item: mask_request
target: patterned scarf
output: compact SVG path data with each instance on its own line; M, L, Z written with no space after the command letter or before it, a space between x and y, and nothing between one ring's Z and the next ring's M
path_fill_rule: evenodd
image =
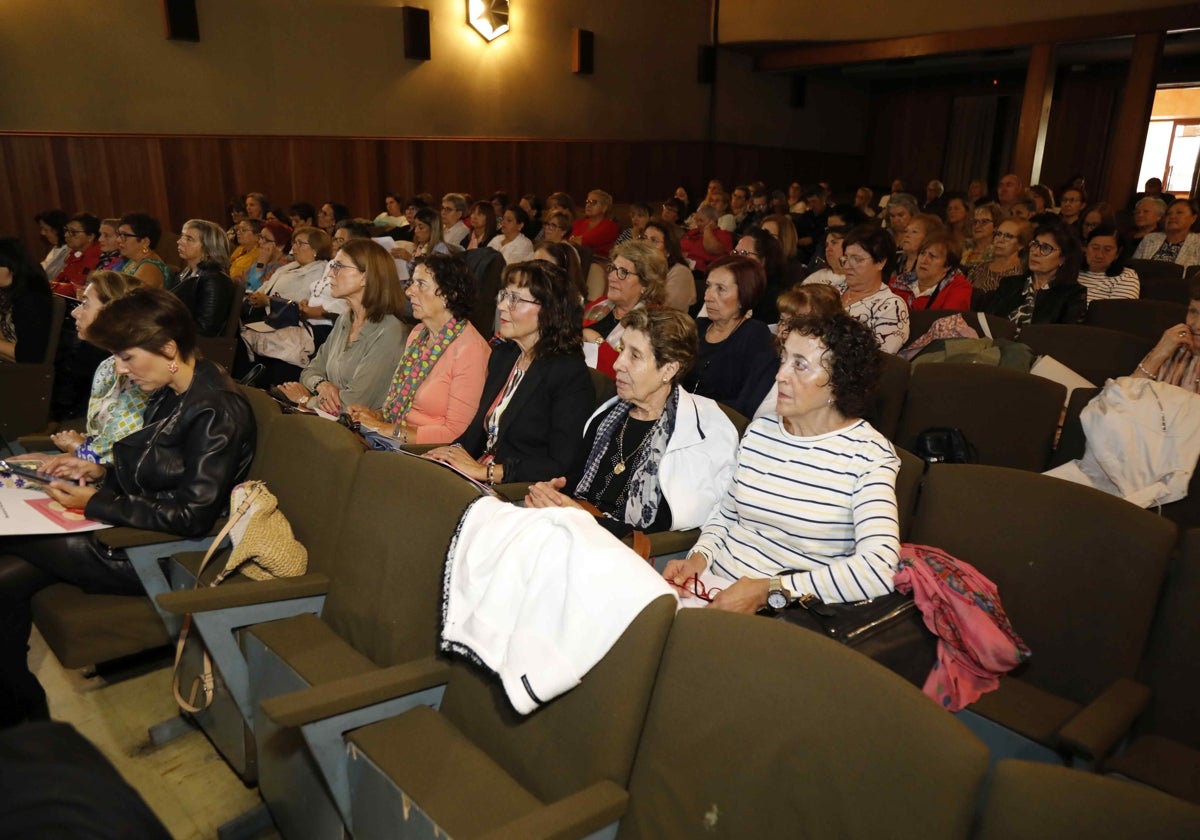
M642 456L629 478L626 488L625 522L640 530L646 528L656 519L662 498L659 482L659 469L676 422L679 400L679 386L674 386L667 400L663 412L650 433L650 438ZM600 422L584 473L575 491L578 496L584 497L594 481L618 429L622 426L633 406L629 401L620 401Z
M1018 329L1031 323L1037 296L1037 292L1034 288L1032 276L1026 278L1026 282L1022 294L1022 303L1009 314L1009 319L1016 325Z
M383 407L384 420L396 422L406 417L411 409L416 392L447 348L461 335L467 324L452 317L440 330L432 343L427 342L430 332L428 327L422 327L416 339L407 346L401 361L397 368Z
M7 341L15 342L17 339L12 313L12 302L10 293L6 290L0 290L0 337Z

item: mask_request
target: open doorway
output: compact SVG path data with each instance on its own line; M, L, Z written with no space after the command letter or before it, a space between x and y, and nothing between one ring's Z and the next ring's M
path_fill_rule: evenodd
M1161 88L1156 92L1138 182L1139 189L1150 177L1162 178L1165 192L1180 196L1194 194L1197 178L1197 171L1200 166L1200 86Z

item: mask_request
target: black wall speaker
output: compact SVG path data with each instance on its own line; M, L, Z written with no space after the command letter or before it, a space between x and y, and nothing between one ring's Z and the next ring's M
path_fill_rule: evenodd
M710 45L703 45L698 48L697 73L697 82L701 84L714 84L716 75L716 48Z
M594 31L579 29L572 29L573 54L572 59L572 72L576 74L594 74Z
M166 39L196 42L200 42L200 37L195 0L162 0L164 14Z
M789 103L792 108L798 109L802 109L806 107L806 76L797 75L791 77L791 86L790 90Z
M427 9L405 6L402 10L404 31L403 40L404 58L414 60L431 60L430 14Z

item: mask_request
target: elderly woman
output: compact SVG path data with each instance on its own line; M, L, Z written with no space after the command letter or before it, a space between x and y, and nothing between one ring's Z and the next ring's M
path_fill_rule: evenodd
M617 395L594 413L585 430L581 456L569 475L531 486L525 501L528 507L579 506L576 498L588 502L602 513L601 523L620 537L632 529L647 531L681 530L700 527L723 496L731 476L738 439L734 426L714 401L691 395L677 384L697 356L697 334L693 320L673 309L636 309L623 319L624 335L620 355L615 363Z
M258 192L251 192L246 194L245 201L245 212L247 218L256 220L265 221L272 207L271 203L265 194Z
M177 244L178 254L186 265L169 289L183 301L195 319L198 334L202 336L218 336L224 333L234 294L234 282L227 273L229 264L228 239L220 226L205 220L192 219L185 222Z
M701 205L692 216L690 221L692 226L681 236L681 249L686 258L693 262L695 271L704 273L708 271L713 261L729 254L733 246L732 234L717 227L717 211L709 205Z
M465 195L458 193L447 193L442 197L439 216L443 232L442 239L447 245L457 247L469 234L468 225L463 220L468 208L468 203Z
M913 278L909 283L892 282L891 289L908 304L910 311L926 309L968 311L971 305L972 287L960 269L961 249L956 239L946 230L938 230L925 237L919 251Z
M262 309L270 316L276 309L295 302L304 321L300 325L272 328L263 322L243 326L235 375L244 375L255 361L266 367L260 382L264 385L276 385L296 379L315 351L323 345L333 327L332 317L350 311L346 302L331 295L332 280L326 271L332 253L330 236L315 226L302 226L292 233L292 261L275 272L269 282L258 291L246 294L245 300L249 306ZM254 355L240 353L243 346Z
M846 288L842 295L842 302L847 314L863 322L875 335L884 352L895 353L905 344L909 334L909 311L904 301L892 292L884 281L895 257L891 236L873 225L863 225L848 232L843 242L844 255L841 260L846 276Z
M1023 274L1026 268L1021 257L1033 236L1033 227L1029 222L1014 218L1006 218L1000 224L993 235L990 260L976 264L969 269L968 280L973 288L982 294L996 289L1003 278Z
M100 223L98 241L101 247L101 255L95 270L101 270L122 271L126 261L119 248L120 241L118 235L119 219L113 218L105 218Z
M807 316L794 320L784 345L778 374L778 416L756 419L747 430L729 490L704 526L688 559L669 561L662 574L670 582L691 592L690 579L706 572L729 582L712 599L710 607L752 614L769 604L776 609L813 596L826 603L850 603L891 593L900 546L895 484L900 462L891 444L861 417L880 371L880 352L872 333L846 314L825 317Z
M1086 290L1088 303L1098 300L1115 299L1138 299L1140 295L1140 279L1134 269L1124 266L1119 258L1122 251L1122 240L1115 227L1100 224L1087 235L1084 256L1086 268L1079 273L1078 281Z
M412 279L405 284L414 315L421 325L411 332L380 411L357 402L348 407L349 416L366 428L393 437L402 443L437 444L449 443L463 433L478 407L491 348L468 319L474 299L474 278L463 257L435 254L417 259Z
M46 276L42 268L28 253L22 244L15 238L0 238L0 360L10 362L41 363L46 354L52 319L52 296Z
M899 235L897 264L889 281L893 288L900 287L908 287L915 280L918 256L924 241L930 234L940 231L943 227L939 218L929 214L917 214L910 219L907 225Z
M1087 196L1085 190L1081 187L1070 186L1063 190L1060 195L1059 217L1063 223L1074 228L1078 231L1081 225L1084 210L1087 205ZM1050 204L1043 209L1053 211L1053 203L1052 198ZM1038 212L1044 212L1040 208ZM1037 188L1033 187L1031 191Z
M685 387L694 393L731 405L740 393L747 371L752 369L763 355L773 355L772 336L766 324L751 317L751 311L759 302L765 290L766 280L763 267L751 257L730 256L714 262L706 279L704 302L707 316L698 318L697 325L700 336L700 349L697 364L685 378Z
M44 272L48 278L55 278L62 271L70 248L66 242L65 228L69 220L68 215L60 209L53 209L40 212L34 216L34 221L38 223L40 236L50 245L49 250L41 263Z
M964 250L963 264L969 267L990 261L993 255L992 250L995 231L1006 217L1005 211L999 204L992 202L987 204L976 206L973 215L971 240Z
M595 256L602 258L607 257L619 234L619 227L608 215L612 205L612 196L601 190L594 190L588 193L584 209L584 218L575 220L569 241L573 244L591 248Z
M1085 242L1090 233L1097 227L1104 225L1117 229L1118 227L1116 216L1110 205L1104 202L1100 202L1088 207L1083 214L1080 227L1082 236Z
M810 274L802 281L805 285L812 284L822 284L831 286L840 294L846 290L845 270L841 261L844 255L844 239L850 229L842 227L831 227L826 234L825 241L825 265Z
M169 283L171 276L170 269L154 249L162 235L162 230L158 220L144 213L130 213L121 217L118 229L119 250L127 261L122 270L127 274L138 277L143 287L154 288L162 288Z
M476 415L454 445L433 449L425 456L442 461L477 480L492 483L548 480L566 474L578 457L584 423L594 408L595 398L590 376L581 351L580 306L562 269L550 263L537 260L505 267L504 286L497 299L502 343L494 348L487 365L487 375Z
M1156 345L1137 367L1132 376L1149 378L1181 387L1186 390L1200 394L1200 279L1194 278L1189 283L1189 301L1185 322L1168 328Z
M816 283L796 285L777 297L776 305L779 315L775 338L776 346L781 347L787 336L791 321L801 315L829 316L843 312L840 295L832 285ZM751 370L747 371L741 393L731 406L750 419L775 414L778 389L776 380L779 364L777 356L766 356Z
M279 222L269 221L263 224L258 237L258 250L256 260L243 275L243 282L247 291L251 292L258 291L272 276L274 272L286 264L289 260L288 254L290 250L292 231L290 227Z
M111 463L114 443L141 428L148 394L129 380L128 376L116 373L117 358L110 354L101 361L94 371L87 408L86 435L70 429L51 434L52 441L59 449L82 459L103 464ZM103 270L93 273L82 297L82 304L71 311L78 335L85 342L89 341L88 329L103 309L140 286L139 279L118 272ZM226 240L225 233L218 228L222 240Z
M280 388L289 399L336 416L346 407L356 403L376 410L381 408L409 330L398 318L403 310L401 287L394 260L379 244L367 239L353 239L343 246L328 267L332 277L332 296L347 303L348 312L337 320L329 337L301 374L298 382L285 383Z
M1134 228L1130 236L1130 241L1122 258L1128 259L1133 258L1145 237L1150 234L1162 231L1162 222L1167 210L1166 202L1158 196L1146 196L1138 201L1135 205L1133 216Z
M680 244L677 226L658 220L653 219L648 221L642 234L642 238L657 248L667 261L666 292L663 305L686 313L696 302L696 283L695 278L685 260Z
M1164 217L1162 233L1150 233L1145 235L1134 254L1134 258L1176 263L1182 266L1200 264L1200 234L1191 232L1198 218L1198 203L1189 199L1177 199L1170 204Z
M500 232L487 243L488 247L501 253L506 264L526 261L533 258L533 243L523 233L528 217L520 207L515 206L505 209L500 226Z
M240 392L219 366L198 356L193 319L180 300L162 289L137 289L104 307L87 328L88 339L116 355L115 371L151 395L145 410L143 427L115 442L111 467L63 454L44 462L41 470L57 479L45 488L49 496L64 507L83 510L88 519L193 538L206 534L227 506L231 488L244 477L254 453L255 417ZM35 717L45 713L45 697L26 665L26 646L31 624L30 599L40 588L66 581L93 593L138 594L143 588L124 554L103 550L88 534L7 538L0 543L0 692L21 700L17 717Z
M1029 269L1025 275L1004 278L996 290L985 297L982 308L985 312L1012 320L1020 329L1028 324L1081 323L1086 312L1087 298L1085 289L1077 281L1080 262L1080 246L1073 233L1059 223L1050 223L1038 228L1029 246Z
M548 242L566 242L572 227L573 221L569 214L560 210L553 210L546 213L542 228L542 238Z
M230 257L230 276L240 282L244 281L247 271L258 261L258 238L264 223L260 220L241 219L234 227L234 239L236 243Z
M920 210L915 197L909 193L899 192L894 192L888 201L885 212L887 219L887 228L898 248L901 235L902 236L912 218L919 214Z
M98 267L101 257L101 246L98 240L100 229L100 219L89 213L82 213L70 218L63 230L64 240L68 247L68 252L63 269L52 280L51 286L54 293L78 299L86 285L88 275Z
M467 217L470 232L466 238L460 243L464 250L472 250L487 247L489 242L495 237L497 230L496 213L492 203L484 201L479 201L473 204Z
M615 247L606 273L607 294L587 305L583 318L583 341L598 347L595 368L612 376L623 333L622 320L633 309L648 305L661 305L665 297L666 263L661 253L648 241L631 241Z

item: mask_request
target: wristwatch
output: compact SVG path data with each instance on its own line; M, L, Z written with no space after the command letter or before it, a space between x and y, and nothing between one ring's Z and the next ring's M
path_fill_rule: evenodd
M777 577L772 577L769 581L767 604L771 609L778 610L784 609L792 602L793 598L792 593L784 587L781 578Z

